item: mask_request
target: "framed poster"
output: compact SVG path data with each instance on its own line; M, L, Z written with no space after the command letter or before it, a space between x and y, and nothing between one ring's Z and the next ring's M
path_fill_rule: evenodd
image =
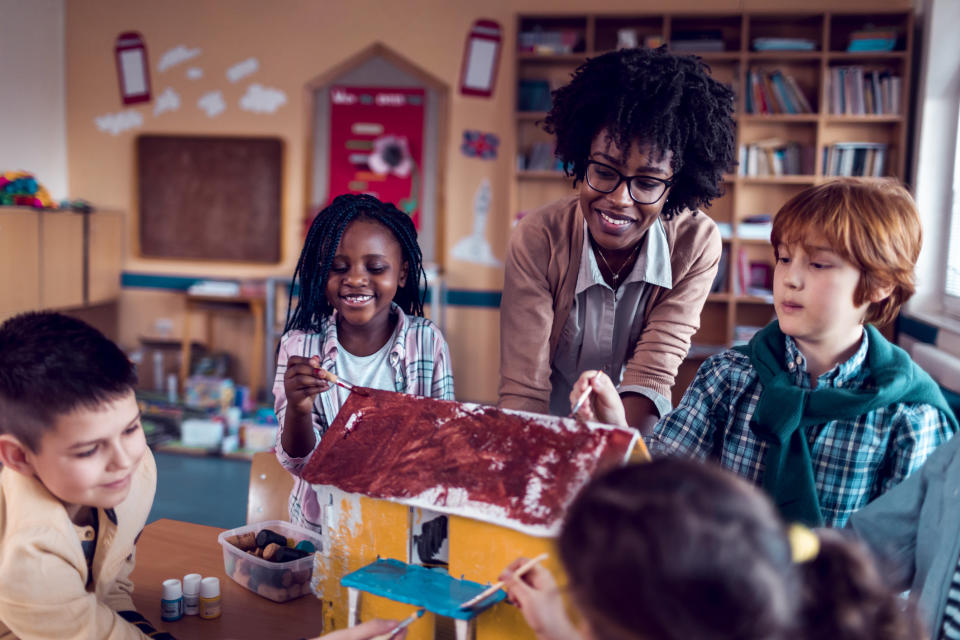
M330 121L329 194L327 204L342 193L366 193L386 202L391 202L411 216L418 230L420 226L419 214L422 197L422 182L425 90L421 88L331 86L330 91Z

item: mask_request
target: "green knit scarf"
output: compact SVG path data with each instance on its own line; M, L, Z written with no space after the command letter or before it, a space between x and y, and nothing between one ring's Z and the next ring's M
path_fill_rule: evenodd
M815 390L801 388L791 383L792 374L787 370L785 337L776 320L752 337L750 344L734 348L749 356L763 386L750 426L755 435L768 444L762 485L771 496L787 521L797 521L812 526L822 526L823 520L805 428L835 420L852 419L877 409L899 403L924 403L940 409L949 419L954 433L958 430L957 420L949 408L937 384L928 374L915 364L904 350L890 343L871 325L865 326L869 341L865 364L877 388L873 390L830 388Z

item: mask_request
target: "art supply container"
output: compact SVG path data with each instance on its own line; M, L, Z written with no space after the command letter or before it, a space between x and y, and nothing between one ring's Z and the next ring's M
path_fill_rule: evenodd
M256 523L223 532L217 536L223 550L225 573L238 583L261 596L277 602L289 601L311 593L310 584L315 562L314 554L285 562L274 562L251 554L231 544L228 540L239 535L251 533L255 535L266 528L297 543L304 541L310 542L318 553L325 553L329 547L323 535L288 522L274 520Z
M162 582L161 619L164 621L175 621L181 619L183 615L184 606L182 585L180 579L167 579Z
M220 617L222 611L219 578L215 577L206 577L201 580L199 592L199 614L202 619L214 619Z
M183 582L184 615L199 615L199 589L202 576L196 573L184 575Z

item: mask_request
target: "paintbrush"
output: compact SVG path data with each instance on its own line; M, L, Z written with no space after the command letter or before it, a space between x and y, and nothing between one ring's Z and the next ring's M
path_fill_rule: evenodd
M463 609L470 608L481 602L503 587L504 581L498 581L490 586L474 597L460 604L458 608ZM520 577L538 563L548 557L548 553L543 553L529 560L513 572L515 576Z
M400 632L422 616L425 611L424 607L416 611L402 621L391 631L385 634L380 634L370 639L372 640L389 640L397 636Z
M593 388L593 382L597 379L600 374L599 370L589 379L587 388L578 399L571 410L569 417L574 417L579 409L583 406L590 394Z
M314 375L316 376L325 379L333 384L341 387L349 391L357 393L361 395L367 395L361 388L357 387L351 383L345 381L339 378L336 374L319 368L314 368Z

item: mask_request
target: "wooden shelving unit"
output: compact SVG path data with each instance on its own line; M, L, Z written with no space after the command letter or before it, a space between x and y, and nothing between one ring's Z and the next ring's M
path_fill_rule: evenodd
M600 15L596 14L547 15L518 14L515 60L517 93L516 132L512 150L518 161L510 197L514 212L524 212L571 193L571 181L555 170L523 169L520 158L538 144L550 144L551 138L538 127L546 114L546 104L529 111L520 107L520 82L546 80L552 90L568 82L571 72L588 57L617 48L617 31L631 28L640 43L670 42L676 32L709 29L722 33L724 51L696 52L709 65L714 76L736 90L737 147L775 138L813 148L813 172L808 175L747 176L739 174L725 176L725 194L705 212L718 222L728 224L733 234L723 242L730 264L722 290L711 294L702 313L700 332L694 337L695 348L682 369L675 390L676 401L705 355L735 342L738 327L763 326L775 316L770 297L740 294L734 285L739 254L744 254L746 262L773 263L773 250L768 241L738 237L738 223L751 215L775 212L785 201L806 187L832 179L825 170L825 150L833 144L856 142L886 144L887 156L883 175L904 178L907 129L911 118L909 98L913 43L913 12L907 9L883 11L850 9L836 12L748 13ZM894 115L841 115L830 113L829 89L830 69L855 65L901 77L898 114ZM750 69L778 70L791 75L813 108L814 113L784 114L748 114L745 93ZM898 34L895 50L886 52L846 52L852 33L869 25L881 29L895 29ZM522 34L535 31L563 33L568 50L532 52L519 50L526 44ZM813 51L752 51L752 41L756 38L805 38L816 43Z

